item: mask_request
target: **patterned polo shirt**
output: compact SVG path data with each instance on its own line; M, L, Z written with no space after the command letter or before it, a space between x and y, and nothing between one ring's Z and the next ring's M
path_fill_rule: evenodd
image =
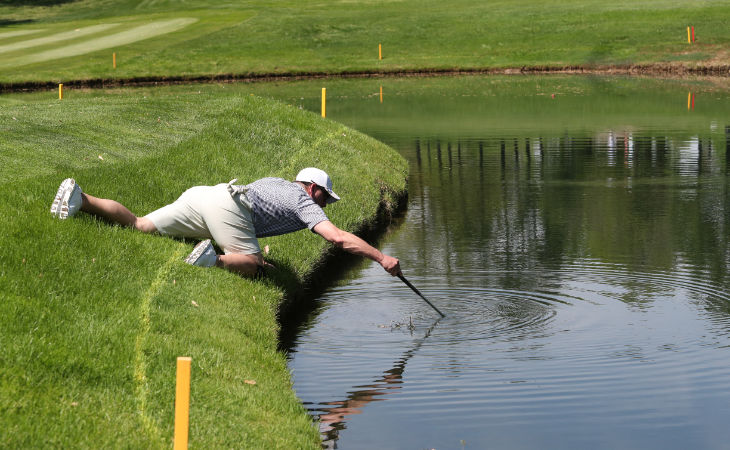
M313 200L299 184L279 178L268 177L258 180L245 186L246 191L245 195L252 205L252 216L257 238L279 235L307 228L311 230L319 223L328 219L322 208L318 205Z

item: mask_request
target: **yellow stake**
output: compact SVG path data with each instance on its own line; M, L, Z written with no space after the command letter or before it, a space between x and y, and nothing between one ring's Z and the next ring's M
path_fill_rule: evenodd
M326 117L326 88L322 88L322 96L321 113L322 117Z
M383 103L383 89L381 85L380 88L380 103Z
M687 105L687 109L690 110L691 106L691 92L688 93Z
M190 388L191 357L177 357L177 363L176 386L175 411L174 438L174 450L182 450L188 448L189 412Z
M63 98L63 84L59 84L59 100L62 100Z
M687 35L688 43L691 43L691 39L690 28L688 25L687 30Z
M117 65L116 58L116 54L114 51L113 56L113 68L115 68L116 70Z
M379 44L379 60L382 60L382 46L383 45Z

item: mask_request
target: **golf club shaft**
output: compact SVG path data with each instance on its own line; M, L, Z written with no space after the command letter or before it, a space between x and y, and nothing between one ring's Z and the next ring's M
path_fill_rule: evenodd
M442 317L446 316L440 311L427 299L420 293L418 289L409 282L402 274L398 274L397 276L410 288L418 295L430 306Z

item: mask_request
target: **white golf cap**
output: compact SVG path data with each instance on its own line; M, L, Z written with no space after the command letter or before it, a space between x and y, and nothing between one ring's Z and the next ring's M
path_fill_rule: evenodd
M308 167L302 170L296 175L296 181L313 183L325 189L330 196L327 200L327 204L333 203L339 200L340 198L332 189L333 182L327 173L317 168Z

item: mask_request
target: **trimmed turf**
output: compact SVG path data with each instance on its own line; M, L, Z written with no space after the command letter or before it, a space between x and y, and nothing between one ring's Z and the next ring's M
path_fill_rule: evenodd
M246 1L223 3L206 0L177 1L165 0L80 0L72 2L39 2L50 6L28 6L26 2L0 1L0 83L148 77L243 74L487 68L579 65L583 66L652 63L715 66L728 64L730 2L718 0L679 2L672 0L620 0L609 2L598 0L501 0L482 2L473 0L335 1L314 2L278 1ZM90 26L113 25L109 29L81 36ZM696 43L688 45L686 27L695 26ZM42 43L21 49L16 46L38 40ZM118 55L118 68L112 68L112 52ZM383 45L383 60L378 60L378 43Z
M291 179L303 166L316 165L330 172L343 201L326 209L334 223L351 230L374 217L381 197L390 199L405 188L406 163L388 147L343 126L295 108L247 94L230 94L224 85L127 91L77 92L60 102L39 94L0 97L0 155L2 166L0 232L0 343L0 448L54 447L122 447L147 448L171 446L176 356L192 356L191 447L319 448L318 432L292 390L284 355L277 351L276 311L284 295L297 291L329 247L324 240L306 231L261 242L271 248L270 259L280 267L280 274L265 282L246 280L222 270L194 268L182 262L195 243L148 235L105 223L82 213L64 222L51 218L48 209L60 180L71 175L91 194L118 199L141 215L174 200L186 187L273 175Z

